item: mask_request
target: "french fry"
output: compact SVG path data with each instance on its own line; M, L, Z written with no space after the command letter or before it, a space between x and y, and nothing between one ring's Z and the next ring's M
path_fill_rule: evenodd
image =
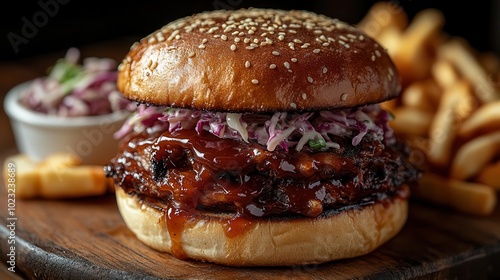
M430 92L434 90L438 91L440 89L432 89L428 82L414 82L405 88L401 96L401 101L402 105L416 109L422 111L429 112L433 112L436 110L439 98L430 95L436 95L436 92ZM436 99L436 102L432 102L431 99Z
M495 191L491 187L481 184L462 181L453 179L449 179L426 171L420 178L418 186L413 193L418 198L443 206L448 206L461 212L483 216L491 214L496 204L497 199Z
M492 187L499 192L500 188L500 161L496 162L497 163L487 165L485 168L483 168L475 179L475 181Z
M474 92L478 99L485 103L498 100L500 97L486 71L475 57L469 45L464 40L455 38L455 39L448 42L441 47L438 52L438 56L450 61L459 71L465 77L473 83Z
M378 37L387 27L395 28L401 31L408 25L408 18L402 7L393 2L381 1L374 4L369 10L363 19L358 23L358 27L362 29L366 33L370 36L374 37Z
M473 139L461 146L458 150L452 162L450 170L451 177L461 180L465 180L476 176L480 171L483 168L494 158L496 152L500 151L500 131L481 136Z
M470 111L467 110L468 106L465 102L469 102L468 98L471 94L471 90L469 84L463 80L445 90L442 97L441 103L430 126L429 133L430 142L429 143L428 157L429 161L438 166L444 167L449 164L452 156L452 146L456 137L456 128L460 122Z
M385 48L386 48L390 56L393 56L397 51L400 44L402 33L402 31L397 28L391 26L386 28L378 35L378 40L381 45Z
M102 166L86 166L80 165L79 159L65 154L59 154L51 156L40 162L34 162L22 153L8 157L5 161L4 166L4 171L6 172L8 163L12 163L16 165L16 196L21 199L25 199L39 197L56 199L95 196L101 195L107 192L113 184L110 178L105 177Z
M399 107L393 110L395 116L396 116L394 120L390 121L390 125L396 133L401 134L415 136L427 136L429 128L432 118L432 113L426 111L422 111L414 108L408 107Z
M380 104L381 108L385 109L383 110L391 111L397 107L398 105L398 100L396 99L392 99L385 101L381 103Z
M495 189L500 190L500 162L494 163L500 152L500 136L492 136L500 133L500 100L500 90L494 86L495 81L500 81L500 57L493 53L478 53L462 38L451 36L443 31L444 17L442 13L432 8L420 12L403 29L396 23L391 23L371 34L387 49L397 68L402 80L403 89L399 98L393 102L384 102L382 107L394 113L395 119L389 123L395 132L401 135L406 143L415 150L420 151L413 158L412 163L416 161L418 166L426 170L414 194L424 200L451 207L459 212L487 215L491 213L496 204ZM377 7L373 6L373 13L368 13L362 22L363 28L368 28L370 21L374 22L376 14L383 10L383 4ZM429 172L433 171L442 174L449 174L450 179Z
M449 61L445 60L437 60L432 66L432 74L435 80L440 87L444 89L450 87L459 80L459 76L453 65Z
M38 195L45 198L57 199L64 198L71 198L103 195L107 192L108 184L109 184L108 179L104 176L102 166L79 166L75 167L70 167L57 170L53 169L39 170L40 181Z
M478 133L483 132L492 131L496 129L500 129L500 101L496 101L485 104L479 108L467 119L462 124L459 129L459 136L465 138L469 138Z
M402 76L403 83L407 84L413 81L422 79L428 76L433 59L426 51L426 45L433 41L436 36L439 36L441 29L444 24L444 16L440 11L433 9L427 9L418 13L413 19L410 24L402 35L401 42L393 56L394 61Z
M9 185L8 184L8 173L7 175L8 164L14 164L16 170L15 174L16 186L16 197L23 198L29 198L36 197L38 192L39 180L38 172L37 171L38 165L29 159L26 155L21 154L17 155L9 156L4 162L4 172L5 186Z

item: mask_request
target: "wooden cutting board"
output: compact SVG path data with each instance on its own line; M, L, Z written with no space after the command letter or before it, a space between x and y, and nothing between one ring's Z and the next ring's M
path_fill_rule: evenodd
M500 209L496 209L492 216L485 218L470 217L415 202L411 203L409 220L399 235L371 254L353 259L318 265L272 268L233 268L213 264L178 260L170 256L153 250L139 242L126 227L116 207L114 195L110 194L102 197L61 201L53 200L17 200L15 208L16 271L26 278L57 279L152 279L156 278L171 279L290 279L317 279L370 278L381 279L394 278L398 279L431 278L455 279L468 278L475 279L500 278ZM9 251L8 238L11 233L7 226L9 222L6 203L6 192L2 184L1 199L0 247L2 264L6 264Z
M308 265L292 267L258 268L234 268L214 264L179 260L167 254L156 251L138 241L122 220L117 208L114 194L84 199L52 200L42 199L16 200L12 216L9 210L8 199L3 176L0 172L0 258L4 267L11 253L9 239L15 235L15 265L16 275L30 279L198 279L306 279L410 279L421 278L444 279L485 279L500 278L500 205L490 217L469 216L411 200L408 221L397 236L377 250L365 256L318 265ZM9 152L0 152L0 161L3 162Z

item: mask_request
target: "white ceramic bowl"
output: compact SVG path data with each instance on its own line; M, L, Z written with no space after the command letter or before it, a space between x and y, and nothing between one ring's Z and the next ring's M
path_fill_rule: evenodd
M18 102L20 95L25 87L29 86L30 80L17 86L11 89L7 94L4 101L4 108L10 120L16 142L17 147L20 152L27 154L33 161L39 161L54 153L63 152L69 153L78 156L82 159L82 164L106 164L111 158L115 156L118 150L118 141L112 136L122 125L130 113L123 111L101 116L67 117L50 116L27 109Z

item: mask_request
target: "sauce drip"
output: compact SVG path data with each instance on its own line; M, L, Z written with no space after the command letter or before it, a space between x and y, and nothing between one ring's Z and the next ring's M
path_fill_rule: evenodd
M305 148L299 152L292 150L286 152L282 150L269 151L259 144L219 138L207 132L198 133L190 130L180 130L173 132L161 132L131 135L122 142L120 154L112 160L106 168L107 177L111 177L128 193L148 197L148 201L157 201L165 211L166 224L172 241L172 254L179 258L187 257L182 248L181 235L192 218L197 215L201 217L203 212L230 214L232 219L212 218L219 221L228 237L233 238L244 232L253 225L254 219L283 215L297 215L316 217L328 209L336 209L352 205L386 198L390 195L398 195L398 189L404 182L414 180L418 173L404 158L399 147L387 147L379 141L364 141L356 147L344 142L341 149L324 152L315 152Z

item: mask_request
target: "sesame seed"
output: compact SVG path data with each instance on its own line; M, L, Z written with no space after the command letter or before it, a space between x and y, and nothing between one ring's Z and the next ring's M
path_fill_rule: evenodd
M250 39L248 38L244 38L244 43L249 43L250 41Z
M346 48L350 48L350 45L347 43L345 43L344 46Z
M248 61L245 62L245 67L248 68L250 68L251 67L251 63Z
M379 50L375 50L375 54L377 57L381 57L381 54Z
M321 45L326 47L330 45L328 44L330 43L326 42Z
M252 81L250 81L254 84L259 84L259 81L256 79L252 79Z
M252 41L257 44L259 43L259 39L256 38Z
M364 40L364 36L363 35L359 35L358 39L362 41Z
M252 46L246 46L245 49L250 50L252 50L256 47Z
M205 37L202 41L202 44L204 44L208 42L208 41Z
M238 33L238 36L242 37L243 35L244 37L245 33L241 31L241 32Z
M290 107L294 109L298 108L297 107L296 103L292 102L291 104L290 102Z
M313 53L317 53L316 54L320 52L320 49L315 49L314 48Z
M307 98L307 94L306 93L302 93L302 99L306 100Z
M175 35L174 39L175 38L177 40L181 39L181 35Z
M279 56L281 54L277 51L273 51L272 54L276 56Z
M165 40L165 39L162 33L158 32L156 35L158 41L161 42Z
M297 58L291 58L291 61L295 63L296 61L297 63Z
M293 39L294 44L295 43L302 44L303 42L301 40L297 39Z
M253 30L249 30L248 33L249 34L251 35L255 33L254 32Z
M309 47L310 44L309 43L305 43L300 47L304 49L305 48Z
M275 69L277 67L276 64L270 64L269 68L271 69Z
M214 37L212 38L218 38L222 36L220 34L216 34L212 36Z
M239 31L235 31L231 33L233 36L236 35L238 35Z
M314 30L313 33L317 35L322 34L322 30L318 29Z
M325 75L326 74L328 70L327 67L323 67L322 71Z
M152 63L152 64L150 68L150 70L154 70L158 65L158 63L159 62L155 61L153 62Z
M234 40L234 42L238 43L238 41L239 43L241 39L239 37L235 37Z
M225 35L221 35L221 39L225 41L227 40L227 36Z
M137 42L135 42L131 45L130 50L132 51L137 48L137 46L140 44Z
M290 67L290 66L289 62L284 62L284 64L285 68L289 69Z
M375 55L372 54L371 59L373 61L377 60L376 59Z
M348 41L348 38L342 35L340 35L339 38L344 41Z
M389 68L388 71L391 76L395 75L394 74L393 69L391 68Z
M236 50L236 45L232 44L230 47L231 50L234 51Z
M289 33L296 34L297 34L297 31L295 30L289 30Z
M190 52L188 55L189 58L191 58L195 56L197 54L194 52Z
M281 42L282 41L284 40L284 36L283 35L279 35L278 38Z
M307 80L309 83L313 83L313 78L309 76L308 75Z
M348 95L347 93L343 93L340 98L343 102L344 101L347 99Z
M290 48L290 49L295 50L294 43L293 42L289 42L288 45Z
M204 44L200 44L198 47L198 48L203 49L205 49L206 46Z

